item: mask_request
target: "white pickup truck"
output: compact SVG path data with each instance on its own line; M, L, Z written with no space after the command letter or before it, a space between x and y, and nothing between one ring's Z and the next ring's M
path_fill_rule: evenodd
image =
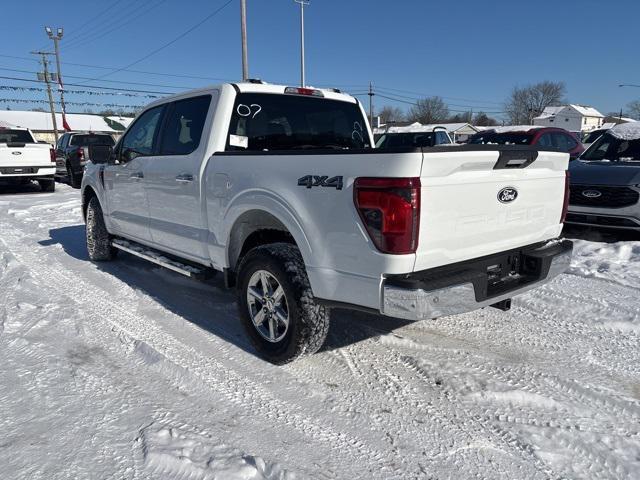
M33 180L37 180L43 191L51 192L55 190L54 176L55 172L55 154L51 145L38 143L31 132L27 128L13 127L0 127L0 182L5 183L27 183Z
M511 297L546 282L565 270L571 259L572 243L559 239L568 201L567 169L569 157L564 153L536 151L528 147L476 145L375 150L364 111L357 99L334 90L288 87L251 82L210 87L153 102L138 116L115 147L92 146L81 189L89 255L93 261L110 260L120 249L193 277L214 270L223 271L227 286L236 286L240 317L259 354L277 364L317 351L326 339L331 307L360 309L406 319L431 319L491 305L507 311Z

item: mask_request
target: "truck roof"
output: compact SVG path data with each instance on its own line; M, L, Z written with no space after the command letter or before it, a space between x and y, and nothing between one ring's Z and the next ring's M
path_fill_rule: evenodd
M147 105L145 109L151 106L165 103L179 99L202 95L216 90L221 92L225 89L232 89L242 93L258 93L281 94L286 94L285 89L290 88L301 88L294 85L279 85L266 83L258 81L251 81L247 82L232 82L209 86L183 92L159 99ZM352 103L358 103L354 96L344 93L336 89L318 88L309 86L304 88L321 91L324 98Z

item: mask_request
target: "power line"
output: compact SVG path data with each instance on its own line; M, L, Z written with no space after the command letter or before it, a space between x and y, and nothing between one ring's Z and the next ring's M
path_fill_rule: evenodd
M376 95L382 98L388 99L394 101L407 104L414 106L415 106L419 105L415 102L413 102L401 99L388 96L378 93ZM493 114L502 114L507 112L501 111L486 111L482 113ZM466 113L470 110L463 110L449 109L449 111L459 113Z
M503 105L503 102L498 102L482 100L472 99L457 97L452 97L437 95L444 99L450 99L454 100L465 101L475 103L482 103L499 105ZM396 92L414 94L423 97L435 96L432 94L427 94L419 92L404 90L381 86L377 86L378 89L383 89Z
M104 37L109 34L130 24L150 11L156 8L167 0L161 0L154 5L150 5L156 0L152 0L137 6L123 15L109 22L96 32L92 32L88 35L83 36L74 40L65 46L67 49L90 43ZM133 15L134 12L138 12L137 14Z
M173 95L175 92L166 92L143 90L139 90L133 89L112 87L102 86L94 86L83 84L77 84L67 83L66 86L74 86L88 88L93 88L105 90L109 90L129 92L147 93L165 95ZM37 80L27 79L23 78L4 76L0 76L0 79L20 81L35 83L41 83Z
M106 9L102 10L98 13L89 19L84 22L76 31L72 28L68 30L72 32L72 33L67 40L68 41L74 40L83 35L79 34L82 32L97 19L101 17L106 13L111 10L124 0L117 0L110 4Z
M180 40L216 15L235 0L228 0L224 4L191 27L170 41L155 49L151 52L137 60L121 68L112 71L104 75L89 80L100 80L106 77L129 68L145 60Z

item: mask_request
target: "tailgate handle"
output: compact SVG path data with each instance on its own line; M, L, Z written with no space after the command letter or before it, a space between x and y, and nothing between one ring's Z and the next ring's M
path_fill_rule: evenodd
M512 149L507 150L500 150L498 159L493 168L494 170L499 169L512 169L525 168L534 162L538 156L538 151L531 149L524 149L520 150Z

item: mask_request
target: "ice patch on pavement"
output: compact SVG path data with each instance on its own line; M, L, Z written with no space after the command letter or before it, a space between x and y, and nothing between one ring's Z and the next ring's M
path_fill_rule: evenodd
M574 249L572 263L567 272L579 276L589 278L597 278L622 285L636 288L640 287L640 242L620 242L611 244L579 240L574 242Z
M162 478L200 480L293 480L297 477L276 463L269 463L259 457L247 455L236 449L222 444L216 444L211 437L174 428L163 427L158 429L146 429L141 438L142 446L145 462L145 467L153 472L155 478Z

